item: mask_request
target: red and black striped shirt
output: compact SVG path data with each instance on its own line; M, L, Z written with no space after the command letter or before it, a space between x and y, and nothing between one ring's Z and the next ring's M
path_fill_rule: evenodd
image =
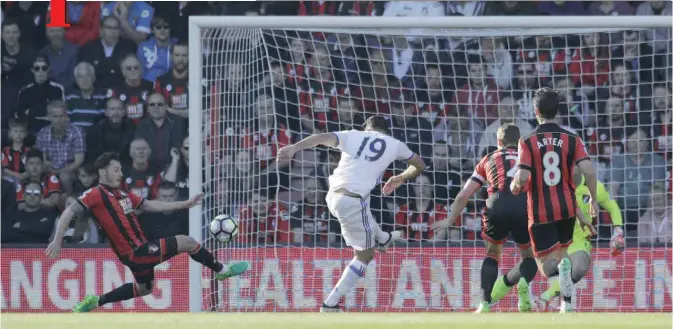
M476 166L473 174L470 179L482 185L489 184L488 191L489 196L500 191L509 191L509 185L515 173L516 168L516 162L518 157L516 147L506 147L508 148L499 149L483 157L481 161Z
M521 169L529 170L531 174L527 196L529 223L546 223L575 217L576 213L575 185L573 181L573 172L575 164L589 158L584 145L580 137L565 130L558 125L553 123L539 125L532 134L524 138L519 142L518 163Z
M145 199L132 193L99 185L86 191L78 198L78 202L86 209L92 213L94 219L108 237L111 246L113 250L120 258L133 255L133 250L148 242L140 226L135 212L143 203Z
M25 168L26 158L27 152L31 149L28 147L23 147L19 150L14 150L11 146L7 146L2 149L1 158L2 168L10 170L17 173L21 173L25 172Z

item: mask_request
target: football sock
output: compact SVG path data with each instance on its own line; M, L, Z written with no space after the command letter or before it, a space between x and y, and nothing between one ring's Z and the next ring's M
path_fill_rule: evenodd
M497 302L503 298L508 294L512 287L511 285L508 286L505 282L505 276L500 276L496 281L493 287L491 294L491 303L494 303L493 304Z
M558 267L558 261L553 259L552 259L545 261L542 266L544 273L546 277L551 278L558 275L558 270L557 265Z
M341 298L351 290L356 284L358 279L364 277L367 264L364 263L354 258L345 268L341 277L324 302L325 305L331 307L336 306Z
M537 274L538 268L537 264L534 258L527 258L523 260L522 260L519 265L518 267L520 272L522 276L526 281L528 283L532 282Z
M126 283L104 294L99 297L98 305L101 306L110 303L127 300L136 297L135 289L134 287L135 283Z
M217 273L219 273L224 269L224 265L216 261L212 253L205 248L204 248L199 244L195 250L190 253L190 257L195 261L200 263Z
M491 295L494 285L498 276L498 260L492 257L486 257L483 261L481 269L481 285L483 296L482 300L491 303L492 300Z

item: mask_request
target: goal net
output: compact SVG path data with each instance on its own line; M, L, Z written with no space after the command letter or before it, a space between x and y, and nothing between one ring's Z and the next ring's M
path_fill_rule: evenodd
M592 239L592 266L585 279L576 285L575 309L581 311L671 311L671 198L671 38L653 39L662 35L636 25L629 29L525 28L491 29L351 29L346 20L340 29L278 29L202 28L196 56L201 53L201 114L192 108L191 119L201 116L196 147L203 150L203 177L194 177L208 194L200 220L202 239L226 261L248 261L251 269L242 276L216 283L207 269L202 271L201 309L215 311L316 311L354 255L341 238L339 225L324 205L328 177L340 159L338 151L318 148L299 153L288 165L275 162L277 149L314 133L360 128L364 118L376 114L388 117L393 136L405 142L427 162L429 168L419 177L385 198L377 187L370 196L372 212L384 230L404 229L408 240L377 256L358 285L341 303L347 311L469 311L481 301L480 270L485 251L481 230L485 190L474 196L453 228L433 233L432 223L446 218L450 206L481 156L497 148L495 133L500 124L514 121L525 134L536 126L531 93L544 85L558 90L563 101L560 117L564 127L583 136L603 183L622 209L613 213L604 210L596 220L599 235ZM222 246L207 234L208 220L224 212L240 220L240 236L233 242ZM609 243L616 214L623 218L627 249L621 256L610 255ZM499 267L502 274L518 261L518 248L508 241ZM494 307L498 310L516 311L516 295L514 291ZM548 287L548 282L538 273L531 292L537 296ZM385 174L384 179L406 167L395 162ZM578 200L585 203L588 196L579 195Z

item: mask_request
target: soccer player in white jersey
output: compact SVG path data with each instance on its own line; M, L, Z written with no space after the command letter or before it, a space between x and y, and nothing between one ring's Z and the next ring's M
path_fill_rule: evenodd
M372 116L365 121L363 132L355 130L316 134L310 136L295 144L281 148L278 152L278 163L289 162L295 153L320 145L337 148L341 151L341 159L333 174L329 178L329 191L326 197L327 205L330 211L340 222L342 235L347 245L354 249L354 259L346 266L339 281L323 303L320 312L341 312L338 301L354 287L358 279L364 277L367 264L374 259L375 247L384 252L397 240L401 239L403 235L402 231L384 232L373 217L369 205L369 195L391 163L397 160L405 161L410 165L403 173L393 176L387 181L382 190L383 194L390 194L407 180L411 180L418 176L425 168L423 160L402 142L390 136L387 121L382 116Z

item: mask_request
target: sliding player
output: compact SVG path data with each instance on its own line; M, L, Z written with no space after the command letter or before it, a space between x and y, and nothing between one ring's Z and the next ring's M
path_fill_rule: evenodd
M216 278L222 280L243 273L248 267L247 263L241 262L228 266L215 260L214 256L194 239L188 236L180 235L148 241L139 225L136 213L137 209L147 212L165 212L190 208L200 203L204 195L200 194L186 201L176 202L165 202L144 199L132 193L118 189L123 177L118 155L108 151L97 158L94 165L99 177L99 185L86 191L62 213L53 241L49 245L45 253L51 258L57 257L61 249L64 234L73 217L86 211L90 212L97 223L108 237L110 245L120 261L130 269L135 279L136 283L126 283L100 296L88 296L74 307L73 312L88 312L102 305L147 295L152 292L154 277L154 267L181 253L189 253L192 259L206 266L216 273Z
M579 282L585 275L590 267L592 246L590 241L591 235L590 231L582 229L580 225L576 224L573 236L573 242L568 248L568 252L572 265L571 277L573 283ZM621 211L616 201L612 200L603 183L597 181L597 194L599 206L609 212L612 220L613 228L613 235L611 241L612 256L617 256L623 252L624 248L624 243L622 226L622 216ZM589 193L584 177L579 169L575 168L573 179L577 187L575 192L576 198L581 213L586 217L590 218L589 209ZM554 298L560 295L560 286L558 280L553 280L550 286L538 299L539 305L539 309L547 311L550 303Z
M461 214L471 196L475 194L483 185L488 184L488 197L486 201L486 209L484 213L482 237L486 242L486 254L481 269L481 286L483 294L482 301L475 313L489 313L491 305L504 297L516 283L519 298L518 307L521 312L531 311L531 303L529 295L529 284L534 278L537 272L537 266L530 248L530 240L527 225L526 195L514 196L508 187L516 169L517 151L517 144L520 137L519 128L513 124L505 124L497 130L497 141L499 149L485 156L477 165L470 179L452 204L449 219L437 222L432 225L433 230L447 229L452 226ZM522 260L504 276L498 280L497 290L493 289L498 275L498 267L502 254L502 245L506 240L510 232L519 247Z
M534 253L541 272L549 278L558 275L563 301L561 305L561 313L570 312L573 286L571 278L571 262L566 251L572 240L576 218L584 225L589 226L592 232L595 232L591 224L578 210L575 198L575 186L571 172L577 164L586 179L586 185L589 191L590 214L595 215L597 211L596 173L587 154L581 138L560 127L555 121L559 108L559 95L553 90L546 87L536 90L533 101L536 116L540 124L531 134L519 141L518 158L518 169L510 186L511 191L516 195L527 187L527 202L529 221L529 230Z
M341 159L333 174L329 178L329 191L326 197L327 206L332 214L339 220L343 237L347 245L354 249L354 258L348 265L334 288L323 303L320 312L340 312L339 300L354 287L359 278L363 278L368 264L374 257L375 245L383 252L396 240L400 239L403 233L399 231L388 233L384 232L373 217L369 205L369 195L389 165L396 160L406 161L411 165L401 174L391 177L384 186L382 192L388 195L406 181L414 179L426 168L421 158L400 141L390 136L387 122L382 116L372 116L366 120L363 131L350 130L312 135L295 144L281 148L278 152L278 162L282 163L290 161L295 153L321 145L341 149Z

